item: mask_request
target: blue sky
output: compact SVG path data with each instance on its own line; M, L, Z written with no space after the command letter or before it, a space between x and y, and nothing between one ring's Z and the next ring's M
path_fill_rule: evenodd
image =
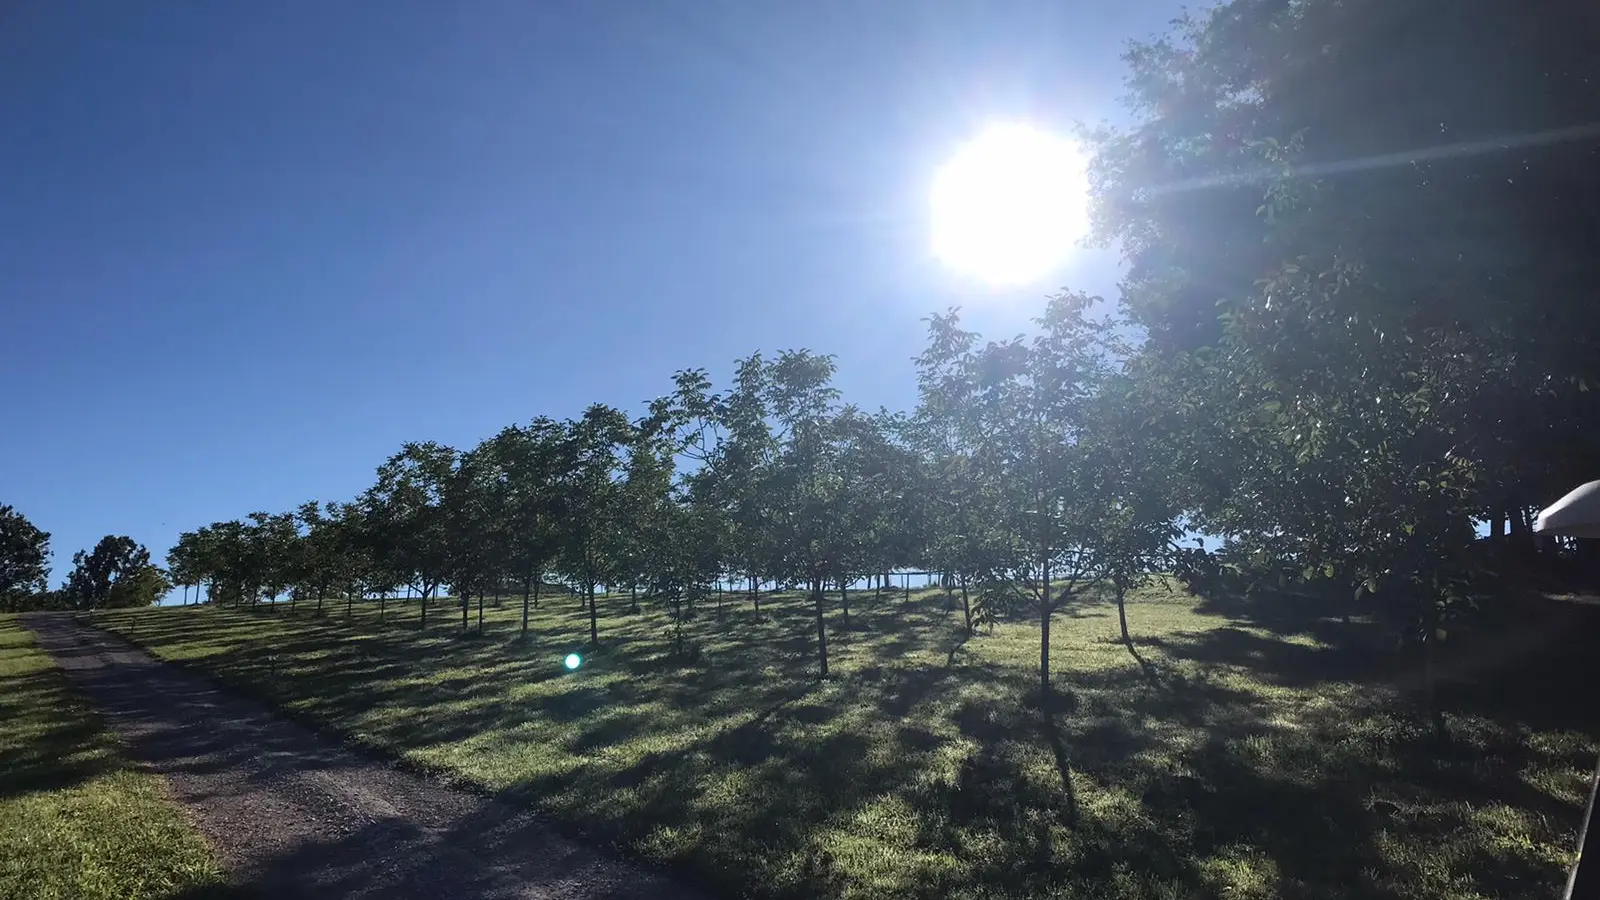
M910 407L924 315L954 305L996 337L1015 333L1059 284L1110 294L1117 279L1113 255L1083 253L1049 283L997 293L946 271L928 254L927 188L939 163L988 121L1025 119L1050 129L1120 117L1123 41L1163 30L1176 2L683 2L88 3L25 1L0 11L0 415L0 496L53 534L57 581L74 553L107 533L127 533L161 555L180 530L250 512L353 496L370 483L376 465L408 438L470 446L509 422L574 415L595 400L632 408L668 389L673 370L706 366L720 382L737 356L799 346L837 355L845 398L866 406Z

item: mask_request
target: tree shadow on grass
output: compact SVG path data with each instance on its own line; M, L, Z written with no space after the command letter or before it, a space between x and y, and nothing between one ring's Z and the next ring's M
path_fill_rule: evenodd
M0 714L6 732L0 736L0 800L36 793L46 793L75 786L122 767L114 745L94 715L84 708L58 671L51 669L0 679Z

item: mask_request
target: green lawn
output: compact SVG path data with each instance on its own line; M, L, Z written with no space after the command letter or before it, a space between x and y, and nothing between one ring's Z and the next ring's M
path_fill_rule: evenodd
M729 896L907 898L1362 896L1366 897L1556 897L1568 863L1596 749L1589 723L1539 679L1500 677L1509 660L1444 668L1477 678L1445 691L1447 742L1393 689L1394 659L1382 650L1361 650L1368 626L1301 610L1279 619L1201 611L1193 597L1150 588L1129 608L1137 646L1115 642L1115 607L1092 602L1061 614L1055 628L1056 714L1047 722L1037 709L1037 627L1014 623L965 641L941 591L874 603L869 593L853 594L850 631L837 611L829 627L835 677L817 684L807 607L794 598L766 600L759 619L744 601L693 623L701 653L691 661L674 660L660 613L627 614L627 598L602 597L602 645L590 653L576 599L546 600L527 643L515 639L515 601L490 613L484 637L459 638L460 612L441 604L427 634L418 633L414 602L377 625L373 606L329 604L326 618L299 611L171 608L102 614L99 620L171 659L198 667L319 724L528 802L568 829L677 870ZM567 674L559 662L572 649L587 654L582 669Z
M84 900L224 896L223 876L208 846L177 807L160 778L134 770L122 758L118 744L13 616L0 616L0 897Z

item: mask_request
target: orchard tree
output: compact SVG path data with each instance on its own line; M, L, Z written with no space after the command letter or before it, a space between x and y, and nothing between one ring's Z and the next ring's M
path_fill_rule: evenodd
M819 679L828 677L828 661L824 587L828 579L837 573L841 501L843 489L832 428L839 392L830 384L836 366L832 357L801 350L782 352L765 373L764 403L778 426L770 472L763 483L774 509L772 520L775 547L782 548L775 562L781 578L806 585L813 605L817 638Z
M988 601L1027 607L1040 624L1040 677L1043 694L1050 693L1050 640L1053 615L1098 574L1102 509L1096 502L1096 477L1081 439L1090 409L1111 372L1108 323L1088 317L1095 298L1067 292L1051 299L1036 336L976 347L976 341L961 331L955 312L932 319L930 347L920 359L925 385L935 386L938 394L927 403L963 431L984 502L982 513L996 533L985 553Z
M497 471L498 508L505 519L504 550L507 573L521 580L522 591L521 635L527 635L530 605L537 606L546 572L554 566L560 552L574 464L573 445L568 427L551 419L540 416L524 427L507 427L479 449L493 458Z
M449 447L431 442L409 442L379 468L377 482L362 499L378 567L395 583L409 583L418 589L421 605L419 627L426 629L428 602L447 577L445 491L455 469L456 451Z
M587 409L581 419L570 425L573 464L567 507L567 524L564 530L563 565L568 576L582 589L588 616L590 642L598 644L598 620L595 596L595 585L611 580L615 573L623 519L622 454L631 437L631 426L625 415L614 407L596 404Z

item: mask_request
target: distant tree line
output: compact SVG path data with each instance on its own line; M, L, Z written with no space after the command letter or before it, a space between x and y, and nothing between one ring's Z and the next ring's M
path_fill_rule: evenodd
M78 551L73 557L73 566L61 590L47 590L50 556L50 536L9 505L0 505L0 611L11 612L60 609L90 609L146 606L157 602L173 588L164 571L152 563L147 549L125 536L106 535L90 552Z
M584 599L590 641L599 641L603 625L595 592L603 585L666 608L676 628L717 585L737 583L758 611L763 584L804 589L814 609L818 670L828 668L826 603L836 596L848 628L850 586L906 568L940 572L962 593L964 626L971 629L996 616L1027 611L1047 634L1052 614L1090 582L1104 579L1126 588L1164 564L1177 531L1165 487L1141 461L1152 445L1124 442L1119 414L1126 345L1116 339L1112 321L1091 316L1093 298L1067 293L1052 301L1035 337L981 346L952 313L931 319L929 350L918 360L925 400L914 413L866 412L839 399L832 358L798 350L740 360L731 384L717 392L703 370L679 371L670 390L636 418L598 404L573 421L538 420L506 429L464 452L429 442L408 444L378 468L374 485L349 503L306 503L295 510L210 525L182 535L167 557L174 582L220 601L252 604L288 596L290 604L389 595L404 585L421 597L416 620L424 627L442 590L451 590L467 628L471 601L521 592L524 624L546 580L557 579Z

